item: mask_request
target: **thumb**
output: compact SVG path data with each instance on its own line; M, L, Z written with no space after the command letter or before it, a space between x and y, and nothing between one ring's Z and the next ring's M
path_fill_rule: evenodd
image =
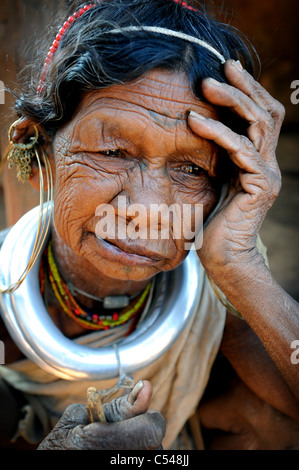
M152 387L149 381L145 380L141 380L136 384L131 392L127 395L118 398L113 400L109 403L104 404L103 406L107 422L115 422L124 420L147 412L151 400L152 394Z

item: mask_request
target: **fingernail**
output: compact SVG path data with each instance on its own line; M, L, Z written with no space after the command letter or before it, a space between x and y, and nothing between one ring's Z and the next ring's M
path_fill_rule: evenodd
M198 114L191 110L189 114L189 116L202 120L203 120L207 119L203 116L199 114Z
M241 62L238 60L237 61L233 61L232 63L235 67L236 68L240 71L244 70L243 69Z
M140 381L136 383L132 391L131 392L131 396L133 399L133 401L135 401L137 397L139 392L140 392L143 387L143 380L140 380Z

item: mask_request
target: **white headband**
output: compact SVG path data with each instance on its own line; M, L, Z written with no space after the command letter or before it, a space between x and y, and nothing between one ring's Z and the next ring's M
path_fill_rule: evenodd
M223 65L226 61L223 55L219 53L216 49L206 42L189 35L164 28L160 27L148 26L128 26L130 27L118 28L114 29L104 32L107 33L118 33L134 31L134 32L139 31L147 31L174 37L188 41L196 44L208 50L218 57Z

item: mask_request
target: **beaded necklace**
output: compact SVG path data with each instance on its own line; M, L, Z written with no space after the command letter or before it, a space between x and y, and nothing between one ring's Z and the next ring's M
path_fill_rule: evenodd
M53 255L52 244L51 240L45 249L40 271L40 284L41 292L44 298L45 292L45 282L47 278L49 279L53 292L64 312L78 324L86 329L97 330L107 330L116 326L121 325L133 319L133 326L138 318L138 314L142 312L148 298L152 285L151 280L141 294L135 298L133 302L127 307L118 312L114 312L110 315L96 313L83 310L69 290L66 283L60 275ZM130 333L133 329L131 324Z

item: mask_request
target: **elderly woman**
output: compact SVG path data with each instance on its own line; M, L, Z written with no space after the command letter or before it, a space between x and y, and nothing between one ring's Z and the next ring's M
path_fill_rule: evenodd
M16 165L19 177L41 191L41 206L25 215L7 234L2 250L2 314L1 336L6 346L6 365L1 367L1 445L17 446L22 438L41 449L129 449L180 448L179 438L187 429L197 448L216 449L282 449L299 447L299 369L291 360L292 348L299 335L298 305L273 281L258 233L267 212L280 191L280 174L274 154L285 110L253 79L253 60L246 45L233 29L208 17L199 4L196 9L179 0L101 0L77 9L61 28L50 49L36 89L17 98L16 109L19 119L9 130L11 148L8 157L10 166ZM103 423L85 408L87 390L92 385L105 402ZM178 220L189 229L179 231L175 225ZM43 204L44 189L49 193L49 203ZM204 224L203 237L200 219L200 207Z

